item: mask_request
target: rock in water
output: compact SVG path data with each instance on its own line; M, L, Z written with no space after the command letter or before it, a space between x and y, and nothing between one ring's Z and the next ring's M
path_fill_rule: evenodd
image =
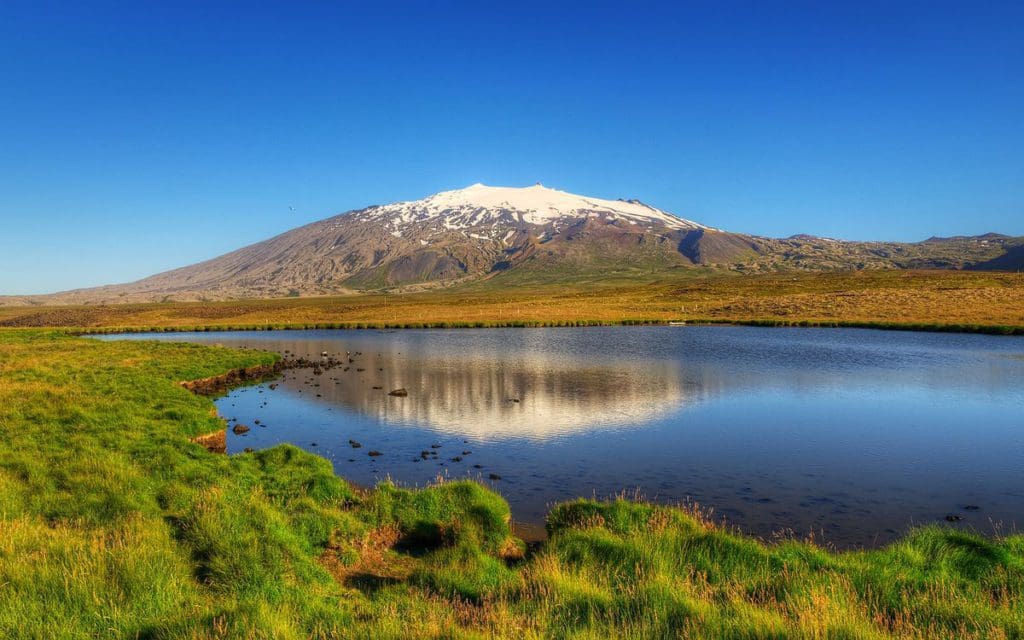
M401 388L390 391L388 395L398 397L404 397L408 396L408 391L404 388Z

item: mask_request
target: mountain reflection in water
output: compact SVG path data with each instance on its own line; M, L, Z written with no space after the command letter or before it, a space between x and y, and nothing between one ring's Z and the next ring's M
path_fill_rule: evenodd
M508 361L478 353L426 358L389 353L356 359L368 369L363 372L332 370L315 377L308 370L289 375L279 390L292 393L319 379L315 402L341 406L386 423L422 426L449 434L487 440L518 438L540 441L586 431L626 427L635 428L708 395L707 381L685 383L678 368L667 362L631 363L596 365L528 353ZM387 391L405 387L410 395L402 398L386 396Z

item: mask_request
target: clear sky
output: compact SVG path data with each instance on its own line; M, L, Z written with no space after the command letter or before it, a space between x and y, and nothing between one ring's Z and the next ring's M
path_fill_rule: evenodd
M1024 236L1024 2L960 2L625 2L236 2L62 2L7 0L0 4L0 293L33 293L131 280L217 255L310 221L371 204L411 199L477 182L517 187L534 183L604 198L632 197L719 228L775 236L804 233L853 239L919 240L929 236L1000 232Z

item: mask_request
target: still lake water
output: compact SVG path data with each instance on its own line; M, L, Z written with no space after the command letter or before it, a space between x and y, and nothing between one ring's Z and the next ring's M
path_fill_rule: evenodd
M524 532L541 525L550 504L575 497L606 497L624 492L666 503L692 501L713 509L716 518L766 539L783 530L843 547L874 546L893 539L912 525L962 518L955 523L987 533L1008 532L1024 521L1024 339L1016 337L830 329L689 326L520 329L191 333L118 336L122 339L158 339L242 346L312 357L360 352L348 371L288 370L273 391L266 384L238 389L216 401L221 415L252 427L244 436L227 432L229 453L288 442L331 459L339 475L365 486L387 478L406 486L423 485L439 477L480 479L504 495ZM390 397L388 390L406 387L409 397Z

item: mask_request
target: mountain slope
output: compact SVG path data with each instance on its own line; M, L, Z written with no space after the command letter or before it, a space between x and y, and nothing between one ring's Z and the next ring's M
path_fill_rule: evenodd
M1022 239L991 234L974 238L930 239L920 243L845 242L809 236L774 239L727 232L687 220L634 200L608 200L572 194L536 185L524 188L493 187L477 184L464 189L442 192L420 200L368 207L313 223L207 261L163 273L136 282L15 300L39 303L214 299L334 294L363 290L436 286L483 278L503 278L512 272L541 277L555 269L562 273L646 272L699 266L741 272L891 268L1012 268L1020 263Z

